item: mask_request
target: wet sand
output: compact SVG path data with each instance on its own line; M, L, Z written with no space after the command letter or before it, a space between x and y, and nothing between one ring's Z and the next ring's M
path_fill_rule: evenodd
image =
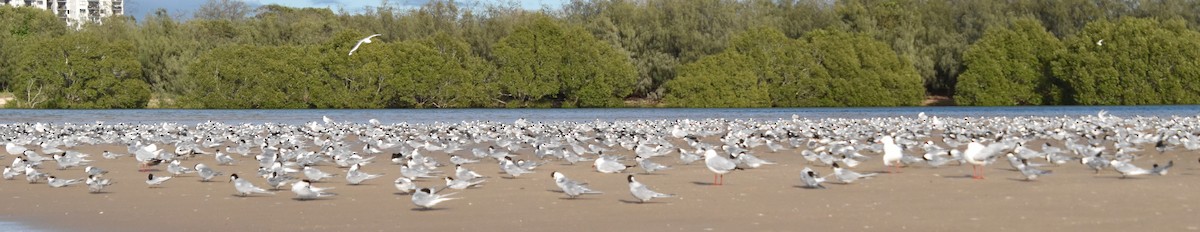
M677 198L657 199L642 205L629 194L625 174L601 174L590 167L591 162L568 165L556 160L515 179L502 178L495 161L464 165L491 178L481 187L464 190L432 210L417 210L407 195L400 195L391 182L400 176L398 167L381 156L363 170L369 173L382 173L386 176L353 186L345 184L344 169L328 163L317 168L340 176L313 185L320 187L335 187L336 197L306 201L295 200L289 185L272 195L236 196L227 174L253 175L257 167L253 157L239 157L235 166L216 166L211 154L182 162L189 168L200 161L226 174L209 182L200 182L195 174L181 175L156 188L148 188L132 156L108 161L99 155L102 150L125 151L124 146L80 146L73 149L90 154L94 165L111 171L105 176L117 182L103 193L89 193L85 184L53 189L43 181L30 185L21 176L14 180L0 180L1 209L8 215L0 220L20 222L36 228L67 231L344 231L356 230L383 231L415 230L435 231L821 231L1199 231L1196 208L1200 207L1200 165L1195 151L1145 152L1134 164L1147 169L1153 163L1177 162L1169 175L1123 178L1110 168L1097 175L1076 161L1060 167L1048 167L1055 173L1027 182L1002 159L987 168L985 181L970 179L971 166L912 167L849 184L825 183L826 189L800 189L799 171L809 165L822 174L832 173L831 168L808 164L795 149L772 153L758 149L754 154L779 164L727 174L724 186L710 186L713 175L701 162L679 166L677 153L653 159L674 169L646 175L637 166L625 172L636 174L639 181L660 192L677 194ZM558 190L549 174L557 170L578 181L586 182L604 194L568 199ZM49 160L41 170L63 178L86 178L82 167L60 170ZM852 169L861 172L885 171L877 155L864 152L873 158ZM417 181L423 187L444 185L443 179ZM264 178L248 177L256 186L266 186ZM449 163L445 153L432 152L442 163ZM167 175L165 164L158 166L155 175ZM620 150L615 153L628 156L632 165L632 151ZM531 148L517 152L528 159ZM453 165L438 170L453 174ZM169 152L174 147L158 145ZM3 156L8 163L14 156Z

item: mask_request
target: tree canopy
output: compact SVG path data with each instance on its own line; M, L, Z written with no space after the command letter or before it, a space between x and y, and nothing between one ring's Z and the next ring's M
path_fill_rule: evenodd
M527 10L505 2L424 1L420 7L402 7L385 1L376 7L350 11L249 4L241 0L210 0L188 17L161 9L147 15L115 16L77 28L69 27L50 12L29 7L0 6L0 90L14 95L8 107L55 108L137 108L141 107L224 108L410 108L479 107L619 107L623 106L720 107L894 106L919 105L924 98L950 98L964 105L1149 104L1195 103L1197 84L1192 60L1197 57L1196 34L1200 26L1200 0L1160 1L1092 0L1035 1L867 0L828 1L822 0L571 0L558 9ZM346 54L358 40L372 34L383 34L352 56Z

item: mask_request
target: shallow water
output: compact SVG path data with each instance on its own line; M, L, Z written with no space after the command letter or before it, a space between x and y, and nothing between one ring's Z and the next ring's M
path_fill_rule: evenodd
M0 221L0 231L6 232L9 231L17 232L16 231L28 232L32 232L47 231L40 229L36 229L24 224L16 222L8 221Z
M1093 115L1103 109L1112 115L1125 117L1134 116L1175 116L1190 117L1200 115L1200 105L1175 105L1171 106L1033 106L1011 107L889 107L867 108L743 108L698 109L648 108L596 109L390 109L368 110L201 110L150 109L144 110L18 110L14 109L0 110L0 123L50 122L55 123L93 123L100 120L109 123L145 123L174 122L192 124L211 120L228 123L286 123L291 124L319 121L323 115L340 122L364 123L373 118L386 123L421 123L475 121L490 121L511 122L519 118L525 118L531 121L575 121L579 122L599 120L610 121L616 120L699 119L714 118L771 120L790 118L793 114L806 118L861 118L905 116L914 117L922 111L931 116L951 117L1040 116L1070 116Z

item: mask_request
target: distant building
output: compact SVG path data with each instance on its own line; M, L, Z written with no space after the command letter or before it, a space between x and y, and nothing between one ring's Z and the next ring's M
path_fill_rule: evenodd
M113 15L124 15L124 0L0 0L0 4L15 6L26 6L53 11L60 19L65 21L69 26L78 27L86 22L99 22L102 18Z

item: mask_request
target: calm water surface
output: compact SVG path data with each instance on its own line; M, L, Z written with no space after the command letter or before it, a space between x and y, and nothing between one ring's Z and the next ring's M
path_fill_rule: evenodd
M320 121L323 115L340 122L364 123L373 118L386 123L428 123L439 122L488 121L511 122L519 118L525 118L531 121L575 121L579 122L599 120L608 121L618 120L697 119L716 118L770 120L789 118L794 114L806 118L861 118L905 116L914 117L922 111L931 116L948 117L1039 116L1070 116L1093 115L1104 109L1112 115L1125 117L1134 116L1175 116L1190 117L1200 115L1200 106L1194 105L1176 106L1089 106L1015 107L920 107L846 108L764 108L742 109L675 109L653 108L603 109L392 109L370 110L178 110L170 109L128 110L0 110L0 123L50 122L55 123L90 123L101 121L109 123L146 123L175 122L189 124L211 121L230 123L303 123L311 121Z

